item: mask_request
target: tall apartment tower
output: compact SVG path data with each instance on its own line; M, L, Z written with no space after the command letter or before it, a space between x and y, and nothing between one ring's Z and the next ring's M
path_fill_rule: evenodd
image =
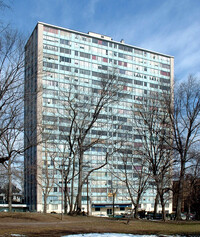
M131 162L127 163L126 168L133 179L138 177L135 171L141 169L141 164L138 163L138 153L133 151L142 143L141 137L137 133L133 120L133 113L137 111L146 95L158 96L163 90L170 94L172 90L174 69L174 59L170 56L148 50L125 44L123 40L118 42L107 36L90 32L84 33L47 24L38 22L25 47L25 144L27 148L25 154L25 200L31 210L42 211L46 202L48 212L60 212L65 205L70 209L70 201L76 202L81 164L82 193L81 197L82 209L87 212L87 208L93 214L111 214L113 205L116 213L126 212L132 207L126 186L123 182L124 162L123 155L130 158ZM153 211L156 191L151 187L146 190L142 195L140 207L148 211ZM168 212L172 211L171 199L165 207ZM62 201L66 198L64 194L68 195L67 202ZM80 165L80 154L82 154L82 162ZM102 107L97 107L98 101ZM100 108L99 113L94 108ZM123 148L124 143L129 145ZM100 99L102 95L102 105ZM88 124L93 125L88 128ZM95 119L94 123L90 122Z

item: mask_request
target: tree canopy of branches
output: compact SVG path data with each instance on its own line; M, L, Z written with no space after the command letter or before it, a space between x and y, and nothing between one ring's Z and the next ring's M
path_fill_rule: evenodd
M200 80L190 75L186 81L175 85L174 100L174 105L172 106L168 103L168 107L173 135L173 146L175 159L178 164L179 170L179 180L178 187L177 202L176 219L179 220L181 219L181 208L183 192L183 185L187 167L190 166L190 161L193 156L191 155L195 146L199 143L200 123Z
M0 19L0 147L1 151L0 158L0 164L4 166L7 171L8 185L8 199L9 209L11 212L12 206L12 194L13 176L16 175L16 164L21 164L22 160L22 154L24 149L23 138L23 103L24 93L23 89L24 63L24 49L23 38L17 31L12 29L7 23ZM10 7L4 1L0 1L0 8L1 12L2 12Z
M23 140L23 137L21 133L23 126L21 121L23 120L23 109L22 111L23 103L23 68L24 64L23 51L23 44L21 38L17 32L7 28L1 33L0 40L0 78L1 82L0 89L0 140L3 141L5 136L7 137L10 136L10 140L8 141L19 140L19 135ZM8 161L12 155L17 152L19 153L23 146L17 148L12 145L12 150L9 151L9 154L5 154L1 153L0 158L0 163L4 163L7 159Z
M60 143L63 144L63 151L60 150L60 153L65 152L63 155L64 163L63 161L64 169L65 191L67 191L67 184L71 181L71 197L69 198L70 206L70 212L74 212L78 213L81 211L82 193L82 187L92 172L99 170L107 164L108 155L112 155L108 151L111 146L115 146L115 144L110 142L107 136L104 135L105 131L104 126L107 127L106 122L101 122L98 126L98 121L104 116L106 116L104 110L116 103L120 100L119 95L123 87L123 83L118 81L118 79L114 71L106 73L106 77L102 77L98 79L98 88L92 88L90 92L86 95L77 92L78 85L72 76L68 86L68 91L64 87L60 94L62 98L60 98L62 108L60 113L62 117L67 123L66 127L59 128L63 131L60 134ZM97 163L89 159L84 159L84 155L90 148L100 145L105 147L106 150L103 162ZM77 177L78 189L74 202L73 198L74 194L74 181ZM96 131L93 131L94 127ZM93 134L94 132L94 136L90 136Z
M119 180L125 184L132 204L134 207L134 216L137 220L139 218L138 213L139 206L141 201L141 199L144 193L148 188L148 184L149 174L147 162L145 159L141 158L137 158L138 162L136 163L134 158L132 157L128 157L128 156L124 154L121 158L121 159L123 163L123 169L119 172L121 172L121 174L117 176ZM132 167L132 169L129 168Z
M155 184L162 208L163 219L165 220L165 209L166 197L170 196L165 194L170 191L171 185L171 180L172 158L171 149L169 145L172 142L169 115L165 103L166 96L170 102L171 100L170 94L165 93L161 92L155 97L151 96L151 98L147 95L141 103L138 109L135 113L134 120L136 128L138 134L137 136L141 141L135 149L137 150L140 157L148 162L151 183L155 183Z

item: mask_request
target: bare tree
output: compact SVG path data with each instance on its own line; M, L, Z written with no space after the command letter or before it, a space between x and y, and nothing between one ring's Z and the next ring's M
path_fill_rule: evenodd
M12 187L13 183L12 181L12 177L14 174L14 167L18 163L23 160L22 154L24 149L23 138L23 123L21 111L22 99L18 98L20 100L13 104L11 103L9 108L7 112L11 114L6 115L4 114L3 113L1 118L6 118L6 122L2 124L6 124L5 129L1 134L0 138L1 158L2 162L8 173L8 197L9 211L13 210L12 209ZM17 91L21 96L21 92L18 89L17 87Z
M44 147L44 159L40 162L42 163L38 163L39 167L32 167L32 170L35 174L35 171L39 169L38 168L42 170L42 172L37 175L37 183L40 187L43 195L43 213L47 213L47 206L49 203L48 201L50 194L56 186L56 188L58 187L58 183L56 177L57 171L58 173L58 168L56 163L56 159L57 153L55 148L56 148L55 144L53 144L52 140L48 137L49 138L45 137L43 141ZM60 166L59 169L61 169Z
M200 155L198 147L198 145L197 144L197 148L189 153L191 157L190 164L187 169L185 178L184 179L184 191L183 195L184 203L184 211L186 208L187 214L187 219L189 219L189 215L191 212L191 208L196 204L197 198L198 193L196 193L196 188L199 184L200 176Z
M84 184L92 172L100 169L106 165L109 154L109 152L105 152L105 159L99 164L95 164L88 160L84 159L84 154L90 149L95 146L99 145L102 147L104 146L107 151L109 146L114 146L108 140L107 131L103 130L99 125L99 129L94 129L100 119L106 119L103 117L107 117L104 110L115 103L120 100L120 96L122 97L121 91L123 87L123 83L119 83L118 78L115 73L111 72L107 74L102 74L101 78L97 81L98 89L96 87L91 89L87 88L87 94L79 92L83 89L76 82L72 76L72 81L68 85L68 92L63 92L63 97L64 101L63 106L63 113L67 119L67 127L68 131L65 136L61 136L63 140L67 141L70 153L70 157L73 158L72 167L72 171L74 174L75 170L74 164L78 167L76 172L78 175L78 189L76 198L75 203L75 209L76 213L80 213L81 209L82 189ZM91 138L91 134L95 135L94 138ZM73 185L73 181L72 179L71 185Z
M18 33L14 31L12 31L7 28L1 33L0 40L0 75L1 79L0 94L0 140L2 141L4 136L8 136L8 133L15 133L15 137L17 128L21 133L22 129L21 123L19 128L18 124L19 124L17 120L22 120L23 112L22 108L23 106L23 64L24 66L23 57L23 43ZM4 163L5 161L10 159L10 155L0 154L0 163ZM19 138L19 133L18 136L17 141ZM21 134L21 140L23 137ZM21 152L15 150L15 152ZM22 147L19 148L22 149Z
M179 165L179 178L178 187L177 202L176 219L179 220L181 219L181 210L183 191L183 185L187 167L190 163L191 158L190 153L191 151L196 145L199 140L200 124L200 80L192 76L189 76L186 82L179 83L175 84L174 103L173 107L169 102L168 105L168 113L170 114L170 118L173 134L174 144L173 142L173 147L176 159Z
M136 149L141 158L146 160L149 166L149 170L151 173L150 177L154 181L161 204L162 208L163 220L165 220L165 203L168 196L167 194L171 188L171 178L172 158L171 149L169 145L172 141L171 136L171 131L168 111L165 105L165 100L162 98L168 98L169 101L171 101L169 94L165 93L161 93L153 97L145 96L142 102L137 106L137 110L134 117L137 133L136 138L140 140L140 142L136 143Z
M121 157L122 165L122 169L120 169L121 175L117 174L116 176L119 180L125 184L132 204L134 207L133 212L134 210L134 216L137 220L139 218L138 214L139 204L140 206L142 196L144 193L148 188L149 171L148 170L148 162L144 159L137 157L136 159L134 156L135 150L132 143L130 146L130 142L128 142L128 146L123 146L127 144L127 142L123 142L122 149L119 150ZM114 171L112 173L115 175Z

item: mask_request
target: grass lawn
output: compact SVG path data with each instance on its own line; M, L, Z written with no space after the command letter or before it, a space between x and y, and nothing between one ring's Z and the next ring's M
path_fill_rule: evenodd
M27 236L60 236L68 234L83 233L102 233L106 232L115 233L121 233L144 234L195 234L200 235L200 221L183 221L179 222L171 221L164 223L161 221L135 220L131 220L127 226L126 220L114 220L111 218L89 217L81 216L63 216L63 220L61 220L61 216L57 214L24 213L0 213L0 236L9 236L9 234L24 234Z

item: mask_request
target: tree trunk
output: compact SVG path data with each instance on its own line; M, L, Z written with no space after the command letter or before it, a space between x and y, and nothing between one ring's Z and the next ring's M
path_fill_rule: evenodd
M64 214L67 214L67 190L68 192L67 185L67 177L65 177L64 180L64 186L65 184L64 191Z
M138 209L139 205L142 192L139 192L137 198L136 203L134 205L134 212L135 210L134 214L134 218L139 219L138 213Z
M71 215L73 211L74 199L74 182L75 168L75 157L74 155L73 164L72 176L71 183L71 193L70 204L70 208L69 212Z
M127 223L128 225L131 219L132 216L133 218L133 213L135 209L136 208L132 209L132 210L129 217L128 217L126 225Z
M139 219L138 212L138 204L135 204L134 209L134 218Z
M161 193L160 198L162 209L162 219L165 223L166 219L166 215L165 208L165 204L163 194L162 195Z
M185 165L183 162L181 165L181 169L179 183L178 187L177 200L176 218L176 220L181 220L181 215L182 201L183 189L184 179L184 175Z
M82 198L82 187L83 171L83 153L84 152L80 151L79 160L79 170L78 183L78 187L77 202L77 211L76 209L77 214L80 214L82 209L82 202L81 204Z
M12 182L11 167L11 158L8 163L8 200L9 212L12 212Z
M156 216L159 199L159 195L158 192L157 192L154 204L154 211L153 215L154 219Z
M87 179L87 216L89 216L89 176Z
M47 196L45 192L43 196L44 196L44 204L43 213L47 213Z

